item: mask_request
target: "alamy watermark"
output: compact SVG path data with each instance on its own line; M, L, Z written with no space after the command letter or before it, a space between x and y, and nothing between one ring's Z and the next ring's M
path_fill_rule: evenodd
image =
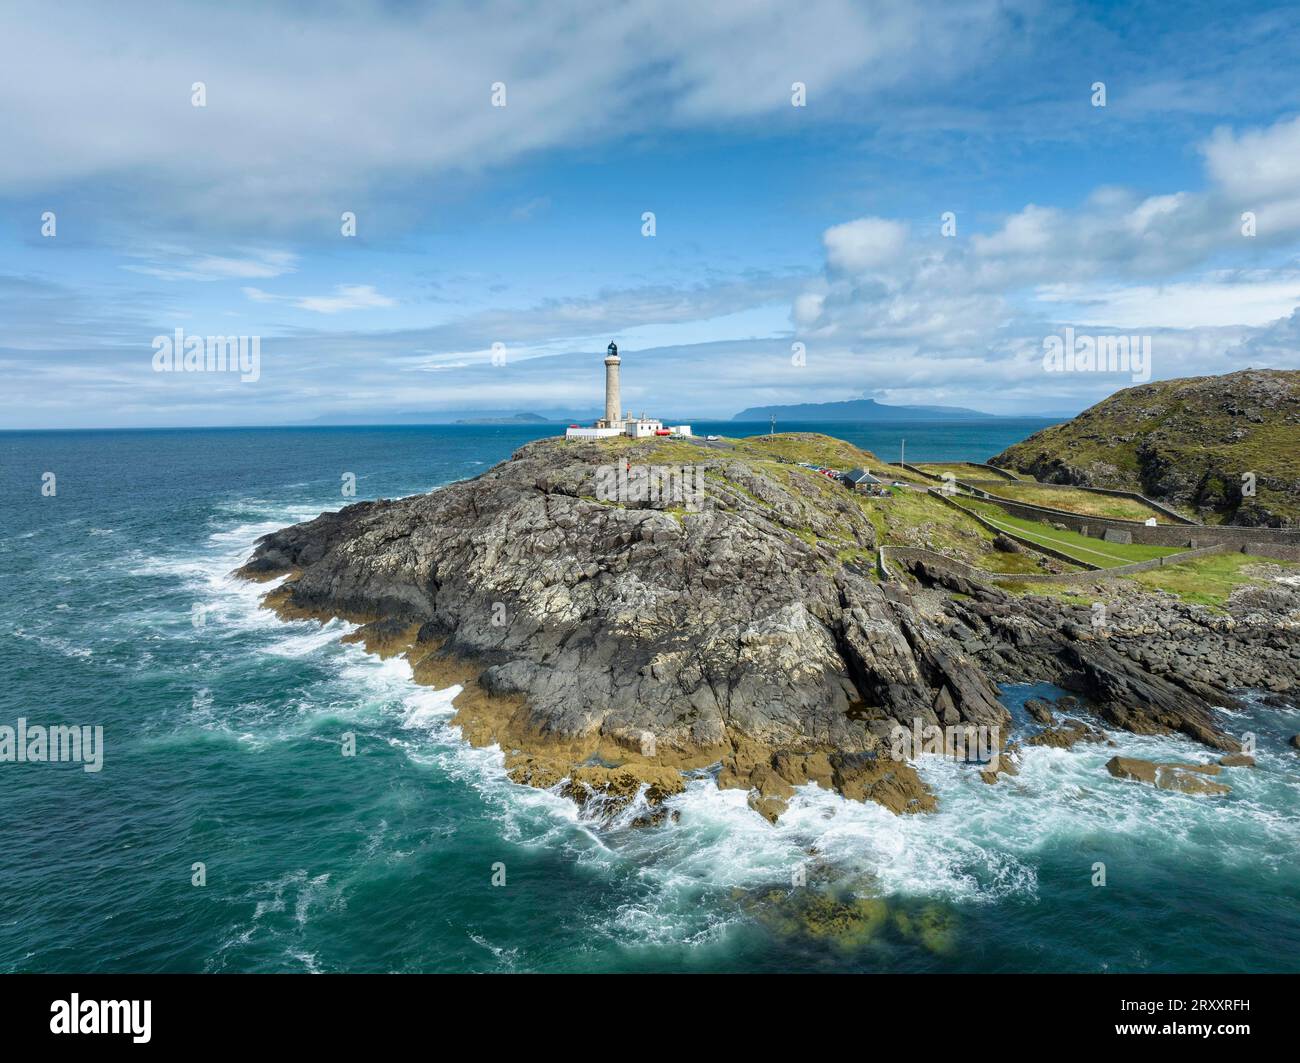
M977 763L998 771L1001 745L999 726L976 725L968 723L941 727L935 724L926 724L919 718L914 718L910 729L896 722L890 730L890 756L897 761L912 760L924 754L939 755L964 763Z
M90 1034L131 1035L133 1043L148 1043L151 1039L151 1000L122 999L118 1000L81 999L78 993L71 993L69 999L55 999L50 1006L51 1017L49 1027L51 1034Z
M95 773L101 771L103 760L103 725L30 725L25 717L19 717L16 726L0 725L0 763L40 763L67 762L82 763L84 772Z
M1095 372L1130 373L1133 383L1144 383L1151 377L1152 336L1111 335L1107 336L1076 335L1074 327L1066 327L1063 336L1051 335L1044 339L1043 367L1046 372Z
M160 335L153 338L152 345L154 352L152 363L155 372L224 372L239 373L241 382L256 382L260 377L260 336L186 336L183 329L177 328L172 336Z
M596 497L599 501L625 503L654 502L681 506L690 512L698 512L702 507L704 495L703 470L701 466L670 466L648 465L635 466L625 464L600 466L596 471Z

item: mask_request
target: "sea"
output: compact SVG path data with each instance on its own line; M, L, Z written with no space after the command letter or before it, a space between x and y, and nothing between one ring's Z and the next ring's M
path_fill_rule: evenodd
M1127 972L1300 970L1300 760L1284 746L1300 716L1252 697L1223 724L1258 735L1258 767L1231 770L1232 794L1212 800L1114 780L1102 767L1111 755L1202 761L1208 753L1184 738L1112 734L1115 747L1027 748L1020 775L986 786L969 767L923 756L918 768L941 802L937 814L900 817L808 785L774 827L702 772L670 804L676 818L655 828L587 819L565 798L508 781L498 748L471 749L450 722L455 692L414 685L408 666L339 642L349 623L283 622L258 606L266 587L231 578L260 535L343 505L342 482L354 475L357 499L406 496L474 475L559 426L447 426L0 432L0 725L102 727L99 763L0 761L0 972ZM779 426L831 432L894 460L903 437L909 460L984 459L1047 422L1004 420L947 424ZM848 909L865 898L882 914L842 934L797 915L808 889ZM1021 685L1002 692L1021 731L1026 698L1059 691ZM760 434L768 425L695 424L697 433Z

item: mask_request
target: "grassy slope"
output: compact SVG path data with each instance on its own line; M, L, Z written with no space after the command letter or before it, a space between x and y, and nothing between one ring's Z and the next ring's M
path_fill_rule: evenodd
M1046 487L1031 483L995 483L987 480L979 485L986 492L1027 504L1059 509L1082 515L1143 522L1153 517L1161 524L1175 523L1160 511L1135 499L1116 498L1079 489Z
M1021 534L1033 541L1061 551L1078 560L1106 568L1144 561L1180 552L1184 548L1112 543L1066 530L1059 530L1041 522L1032 521L1008 515L994 504L963 497L960 503L976 512L998 527Z
M857 493L851 495L841 483L796 465L802 460L841 470L862 466L883 477L930 488L934 481L888 465L872 453L832 437L810 433L787 433L775 435L721 440L723 446L706 447L694 442L658 438L636 441L624 436L597 441L612 454L625 454L639 463L686 464L739 460L779 482L788 483L793 476L828 499L853 498L870 521L881 544L932 549L992 572L1033 574L1041 571L1038 555L1006 553L992 549L994 533L924 492L895 487L887 499ZM834 550L841 561L865 560L874 556L845 526L837 538L820 540ZM720 469L706 475L726 480L729 487L760 503L745 488ZM819 540L810 528L798 534L811 544Z
M1210 520L1232 518L1239 505L1296 522L1300 519L1300 371L1254 370L1219 376L1154 382L1120 391L1068 422L1042 430L991 459L993 463L1048 479L1137 491ZM1241 499L1241 474L1253 471L1257 479L1256 499Z
M1201 605L1216 611L1222 611L1231 593L1241 586L1269 582L1268 572L1274 565L1290 572L1300 573L1300 564L1285 563L1238 553L1228 553L1207 556L1137 574L1126 578L1141 585L1144 589L1171 593L1192 604ZM1027 581L1001 584L1003 589L1016 593L1050 595L1077 605L1088 605L1097 597L1094 591L1062 585ZM1121 593L1128 584L1124 578L1113 583L1111 591Z
M994 572L1026 575L1025 582L1001 585L1011 591L1052 595L1081 604L1089 604L1095 595L1079 588L1033 581L1038 570L1036 555L1003 553L992 548L993 532L929 494L896 488L889 498L852 495L871 522L881 543L929 548ZM889 468L891 477L900 471L884 465L877 456L831 437L814 434L789 434L728 440L728 449L702 448L699 444L662 438L638 441L623 437L599 441L613 453L634 452L638 461L690 464L716 458L734 457L778 478L799 476L828 498L845 496L848 492L838 483L790 463L804 460L842 469L860 465L873 469ZM1234 588L1262 579L1251 570L1274 561L1225 553L1130 576L1149 589L1164 590L1212 607L1219 607ZM1126 546L1057 531L1042 523L1015 520L991 504L963 498L963 503L1019 530L1048 538L1060 550L1075 546L1112 555L1107 567L1179 552L1177 548ZM834 544L841 560L869 561L873 552L848 539ZM896 478L933 487L933 482L904 472ZM1078 555L1100 565L1107 560L1081 551ZM1300 565L1283 566L1300 573Z
M1227 553L1204 557L1151 571L1137 574L1132 578L1149 589L1170 591L1193 603L1220 609L1232 591L1243 585L1258 581L1250 571L1259 565L1276 565L1285 569L1300 572L1300 565L1285 563L1238 553Z

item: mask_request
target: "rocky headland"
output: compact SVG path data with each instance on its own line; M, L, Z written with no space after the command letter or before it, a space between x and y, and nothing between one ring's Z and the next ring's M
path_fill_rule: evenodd
M1219 613L1125 584L1086 592L1114 599L1105 631L1094 628L1088 606L1057 597L1012 594L918 561L896 579L881 579L874 553L884 535L897 536L887 500L868 500L794 459L814 454L826 464L884 466L875 456L822 436L775 436L710 445L684 440L538 440L482 475L419 496L359 503L265 536L239 574L259 580L288 576L265 600L287 618L345 618L363 625L350 637L377 653L407 655L419 682L459 686L456 722L475 745L500 744L513 779L618 809L637 799L651 823L692 771L713 771L720 786L749 790L751 806L775 820L796 786L810 782L905 813L932 811L936 802L909 761L891 755L890 732L920 724L1012 730L997 684L1048 680L1081 696L1073 724L1046 717L1048 744L1068 744L1088 734L1080 711L1100 725L1145 734L1180 732L1221 755L1241 748L1215 716L1243 688L1263 687L1286 699L1300 689L1300 586L1266 580L1236 593ZM682 469L699 491L688 496L646 497L625 485L610 498L611 470ZM917 543L931 542L962 516L936 502L910 530ZM1015 766L1009 749L1000 770L983 770L987 782ZM907 497L932 504L919 489Z
M1202 520L1246 526L1290 527L1300 524L1300 370L1251 369L1223 375L1156 381L1122 390L1062 424L1048 427L989 460L992 464L1029 474L1045 482L1136 491Z

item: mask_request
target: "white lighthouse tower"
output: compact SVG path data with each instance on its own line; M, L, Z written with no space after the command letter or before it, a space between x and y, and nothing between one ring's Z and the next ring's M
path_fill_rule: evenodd
M610 341L604 361L605 371L605 396L604 415L591 428L571 424L566 431L565 438L573 440L587 440L626 435L639 439L661 435L690 436L691 430L688 424L665 429L661 421L644 415L633 416L631 411L624 413L621 409L620 372L621 361L616 343Z
M621 361L616 344L611 341L607 349L607 355L604 360L605 370L605 409L602 427L622 427L623 417L621 412L620 381L620 369Z

